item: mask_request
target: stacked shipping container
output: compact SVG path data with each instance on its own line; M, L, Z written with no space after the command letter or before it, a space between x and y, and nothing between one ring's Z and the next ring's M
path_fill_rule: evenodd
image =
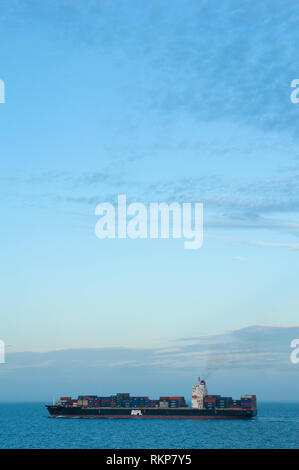
M80 406L84 408L114 407L137 408L150 408L154 407L169 408L187 407L184 397L168 396L162 396L157 400L153 400L146 396L135 396L131 397L129 393L117 393L119 394L108 396L80 395L76 401L70 397L61 397L58 403L59 403L67 407L73 407ZM236 400L231 397L223 397L219 395L207 395L204 397L203 404L204 408L210 409L219 408L238 408L252 410L250 409L256 408L256 395L243 395L240 400Z
M249 409L256 408L256 395L243 395L242 397L241 395L240 405L242 409Z
M186 405L184 397L175 397L169 396L167 397L160 397L159 402L160 406L166 407L173 408L182 407L186 406Z
M153 400L146 396L135 396L131 397L129 393L117 393L119 394L108 396L84 395L80 395L77 400L72 400L71 397L61 397L59 402L65 406L81 406L85 408L112 407L144 408L153 407L159 407L161 402L166 406L171 408L176 407L186 406L184 397L160 397L160 400Z
M231 397L223 397L219 395L206 395L204 398L204 407L208 409L215 408L236 408L249 409L256 408L256 395L243 395L240 400L236 400Z

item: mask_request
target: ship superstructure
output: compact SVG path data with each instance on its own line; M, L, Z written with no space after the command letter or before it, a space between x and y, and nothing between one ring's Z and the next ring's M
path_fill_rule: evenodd
M204 407L204 401L206 394L207 396L208 391L206 387L206 383L204 380L200 380L200 378L198 378L198 383L192 386L192 400L191 402L192 408L203 409Z

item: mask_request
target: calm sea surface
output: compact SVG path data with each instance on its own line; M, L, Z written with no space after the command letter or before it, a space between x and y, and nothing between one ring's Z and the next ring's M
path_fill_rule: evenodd
M277 404L269 403L259 404L259 414L257 418L248 421L220 420L151 420L109 419L105 420L79 419L53 419L49 418L43 403L18 404L0 404L0 448L41 448L124 449L135 448L139 449L144 448L152 449L157 448L237 448L299 448L299 404Z

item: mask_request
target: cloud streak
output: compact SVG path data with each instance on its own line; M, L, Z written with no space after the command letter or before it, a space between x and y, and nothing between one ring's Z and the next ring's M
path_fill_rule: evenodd
M57 393L79 394L84 393L111 393L121 389L141 394L178 393L189 395L191 385L198 375L206 377L214 390L223 392L226 378L230 376L227 393L244 393L244 387L254 393L263 390L272 384L267 393L268 399L275 396L277 387L273 386L274 381L285 383L284 392L286 399L292 395L291 387L298 386L298 366L290 363L290 341L299 337L299 326L285 327L278 327L257 325L221 334L178 339L173 345L158 349L114 348L82 349L62 350L43 352L23 352L7 353L7 363L0 366L0 376L2 383L0 394L0 401L12 399L17 401L48 398Z
M42 368L55 367L63 365L80 365L85 368L100 366L106 368L121 367L125 365L129 367L147 367L151 366L182 367L193 367L197 364L203 365L207 358L219 363L226 367L262 367L261 358L273 357L277 362L277 358L281 364L285 364L290 352L289 347L290 340L299 335L299 326L289 327L254 326L216 335L178 339L172 347L156 349L114 348L84 349L62 350L44 352L16 352L7 354L8 359L5 368L0 369L0 373L6 373L18 366L19 368L38 367Z

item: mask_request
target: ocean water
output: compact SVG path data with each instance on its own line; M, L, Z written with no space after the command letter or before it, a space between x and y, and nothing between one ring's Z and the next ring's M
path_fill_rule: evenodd
M293 404L265 403L259 404L259 415L250 421L226 420L165 420L155 419L151 420L99 419L50 419L43 403L10 404L0 404L0 449L12 449L16 448L25 449L73 448L88 449L134 449L177 448L214 449L218 448L233 449L252 448L256 449L267 448L285 448L290 449L299 448L299 403Z

